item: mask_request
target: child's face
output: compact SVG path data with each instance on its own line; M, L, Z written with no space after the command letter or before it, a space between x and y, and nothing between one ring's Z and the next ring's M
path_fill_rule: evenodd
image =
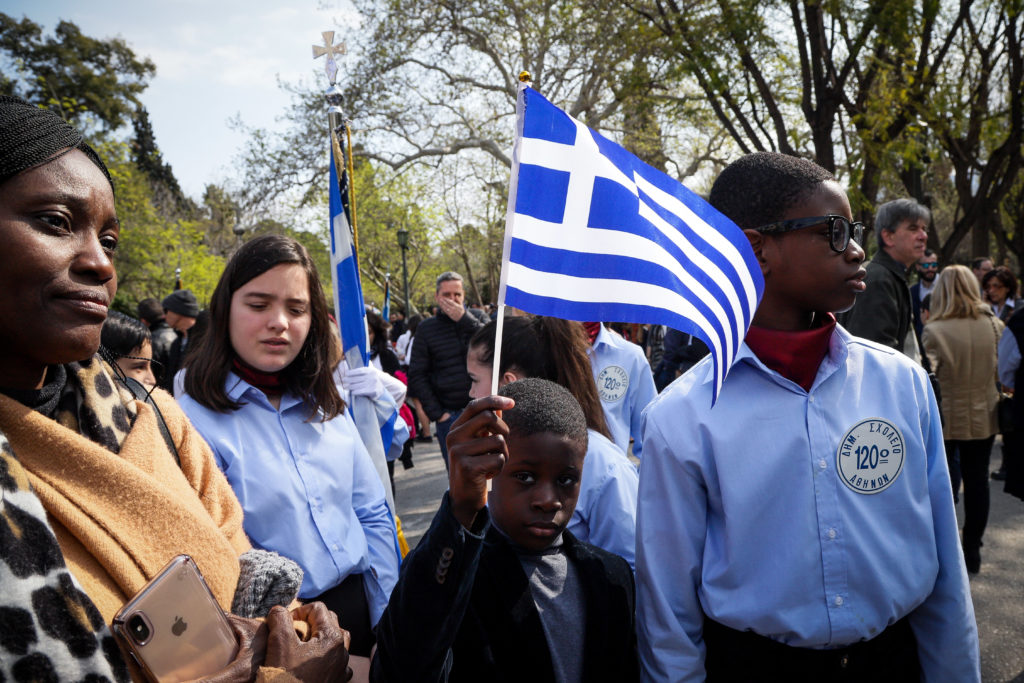
M252 279L236 290L232 296L229 317L229 334L232 347L242 361L261 372L277 372L287 367L301 352L311 327L311 312L308 276L301 265L294 263L281 263Z
M548 431L522 437L513 432L507 439L510 456L498 476L494 478L488 506L495 524L519 546L534 551L546 549L564 529L570 520L578 498L584 458L586 449L583 443Z
M467 372L471 380L470 395L471 399L477 399L490 395L491 391L492 375L492 364L484 362L480 360L480 347L473 347L468 351L466 360Z
M863 248L852 239L844 253L836 253L830 246L827 223L774 236L765 236L760 253L766 278L765 292L755 320L755 324L776 329L803 330L811 313L845 311L853 305L857 294L864 290ZM824 181L812 195L790 208L783 216L784 220L833 214L852 219L849 202L842 188L835 181Z

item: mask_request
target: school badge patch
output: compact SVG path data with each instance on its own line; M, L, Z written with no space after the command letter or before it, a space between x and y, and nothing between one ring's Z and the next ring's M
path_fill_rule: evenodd
M596 383L601 400L608 402L614 402L619 400L624 396L629 385L629 377L624 368L614 365L609 365L602 369L598 375Z
M857 423L844 436L837 450L837 468L840 478L847 487L860 494L875 494L889 487L901 473L904 461L905 448L902 433L893 423L880 418L870 418Z

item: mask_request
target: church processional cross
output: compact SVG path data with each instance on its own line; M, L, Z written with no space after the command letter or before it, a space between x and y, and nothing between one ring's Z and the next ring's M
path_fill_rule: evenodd
M336 79L338 71L338 66L334 56L346 55L346 46L344 42L334 43L334 31L327 31L322 33L324 44L323 46L317 45L312 45L313 58L316 59L326 55L325 71L332 86L336 83Z

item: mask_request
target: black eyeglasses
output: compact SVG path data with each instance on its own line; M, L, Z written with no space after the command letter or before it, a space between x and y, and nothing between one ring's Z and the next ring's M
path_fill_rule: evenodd
M756 230L764 234L778 234L820 225L827 222L829 230L830 249L838 253L843 253L849 245L851 238L859 244L863 244L864 224L860 222L852 222L841 215L828 215L785 220L758 227Z

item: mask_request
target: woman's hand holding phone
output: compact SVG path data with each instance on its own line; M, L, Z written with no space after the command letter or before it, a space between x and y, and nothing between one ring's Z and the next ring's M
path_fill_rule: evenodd
M236 658L224 669L211 676L200 679L203 683L242 683L252 681L256 678L258 668L264 662L267 651L268 629L263 620L249 619L232 614L226 614L238 641L239 649Z

